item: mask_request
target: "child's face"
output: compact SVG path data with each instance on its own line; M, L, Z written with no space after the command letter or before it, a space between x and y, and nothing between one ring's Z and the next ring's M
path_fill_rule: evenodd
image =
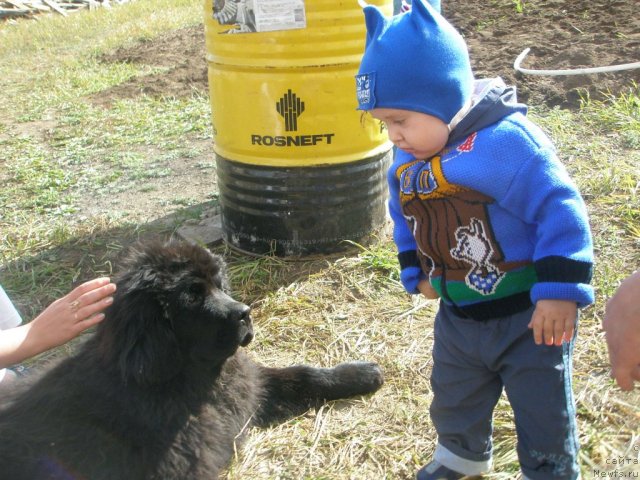
M407 110L384 108L377 108L370 110L372 116L386 124L389 138L397 147L414 156L416 159L425 160L436 154L445 147L450 132L446 123L436 117L422 113Z

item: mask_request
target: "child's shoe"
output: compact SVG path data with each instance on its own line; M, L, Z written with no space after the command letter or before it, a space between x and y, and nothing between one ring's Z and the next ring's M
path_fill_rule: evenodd
M455 471L448 468L436 461L432 461L417 472L416 480L458 480L468 478L466 475Z

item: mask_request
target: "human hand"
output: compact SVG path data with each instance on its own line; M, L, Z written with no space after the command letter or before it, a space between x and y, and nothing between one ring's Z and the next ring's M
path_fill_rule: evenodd
M624 280L614 295L607 303L604 318L602 323L608 348L610 362L613 376L622 390L633 390L635 381L640 381L640 270Z
M437 291L433 288L428 280L422 280L418 283L417 287L420 293L428 299L435 299L439 298Z
M544 342L547 345L552 345L561 346L563 341L569 342L573 337L577 312L577 302L562 300L547 299L538 301L531 320L528 327L533 330L534 340L536 344L540 345Z
M24 327L28 327L27 339L31 345L31 349L34 355L65 343L78 335L83 331L100 322L104 317L102 311L114 301L112 295L116 289L116 285L110 282L110 278L98 278L82 284L63 297L53 302L39 315Z

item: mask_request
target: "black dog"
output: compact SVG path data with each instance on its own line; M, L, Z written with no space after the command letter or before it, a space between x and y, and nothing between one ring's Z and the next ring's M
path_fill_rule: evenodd
M374 363L352 362L325 369L301 365L280 369L259 366L237 348L248 345L254 336L248 307L226 295L223 259L199 247L178 243L147 246L133 253L117 281L118 288L114 302L97 331L74 356L64 360L0 410L0 478L10 480L126 480L215 479L231 459L237 438L250 426L265 426L290 418L330 400L375 392L384 382L379 367Z

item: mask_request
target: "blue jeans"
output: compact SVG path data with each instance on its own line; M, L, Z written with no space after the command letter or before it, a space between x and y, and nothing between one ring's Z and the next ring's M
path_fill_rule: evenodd
M551 479L574 480L580 477L577 461L578 445L571 380L571 359L574 340L560 347L534 344L532 331L527 328L534 307L512 316L486 321L479 321L459 317L441 302L435 323L435 336L433 354L434 363L431 381L434 397L430 411L432 420L438 433L438 444L434 458L449 468L471 476L490 470L492 453L492 417L493 411L504 388L513 410L518 440L517 450L521 468L525 478L532 480L547 480Z

